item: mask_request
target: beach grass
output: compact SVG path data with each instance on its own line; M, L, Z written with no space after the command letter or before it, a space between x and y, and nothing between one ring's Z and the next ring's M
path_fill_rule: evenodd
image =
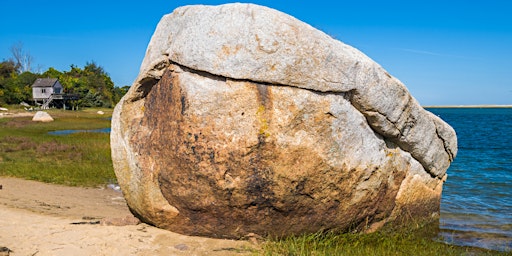
M412 229L400 230L389 228L384 228L383 230L368 234L358 233L346 233L342 234L328 233L318 233L299 236L292 236L281 239L269 239L263 243L261 251L257 255L273 256L277 255L296 256L318 256L339 255L392 256L408 256L412 255L419 256L444 255L444 256L477 255L512 255L512 252L501 252L472 247L458 246L445 243L438 238L438 225L434 225L430 224Z
M0 175L40 181L50 183L78 186L96 186L115 181L110 152L109 133L77 133L66 135L51 135L47 132L59 130L89 130L110 127L111 109L100 109L106 114L102 115L97 114L98 109L88 109L77 111L49 110L47 111L56 121L44 123L31 121L31 117L0 118Z

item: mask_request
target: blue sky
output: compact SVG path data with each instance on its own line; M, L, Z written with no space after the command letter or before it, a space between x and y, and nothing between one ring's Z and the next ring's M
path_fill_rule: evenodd
M512 17L512 1L501 0L471 1L430 0L426 1L353 1L278 1L255 1L254 3L277 9L293 16L360 50L377 62L406 85L414 97L424 105L512 104ZM10 47L18 42L22 42L24 50L34 57L33 71L46 71L50 66L62 71L69 70L71 64L83 67L87 62L94 61L108 72L117 86L131 85L137 75L149 40L160 18L179 6L193 4L219 5L227 1L146 0L142 1L26 1L20 0L3 2L0 18L0 60L11 58Z

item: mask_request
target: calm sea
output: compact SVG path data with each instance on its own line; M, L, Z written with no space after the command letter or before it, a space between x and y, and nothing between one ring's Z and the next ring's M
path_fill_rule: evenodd
M501 108L472 108L468 109L452 108L432 108L428 110L440 117L448 123L455 129L458 139L458 155L448 170L448 179L444 185L441 204L440 239L452 244L474 246L503 251L512 251L512 109Z

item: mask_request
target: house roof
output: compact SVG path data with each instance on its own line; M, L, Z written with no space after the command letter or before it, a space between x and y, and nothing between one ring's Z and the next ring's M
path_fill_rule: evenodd
M57 83L58 79L56 78L39 78L33 83L32 87L52 87Z

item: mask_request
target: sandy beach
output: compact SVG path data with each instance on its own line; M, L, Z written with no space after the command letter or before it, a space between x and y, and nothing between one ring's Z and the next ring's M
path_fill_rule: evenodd
M130 212L127 207L121 192L107 187L95 188L85 188L54 185L14 178L0 177L0 247L6 247L11 250L10 255L35 255L39 256L62 255L213 255L251 255L257 246L247 241L238 241L186 236L139 223Z

